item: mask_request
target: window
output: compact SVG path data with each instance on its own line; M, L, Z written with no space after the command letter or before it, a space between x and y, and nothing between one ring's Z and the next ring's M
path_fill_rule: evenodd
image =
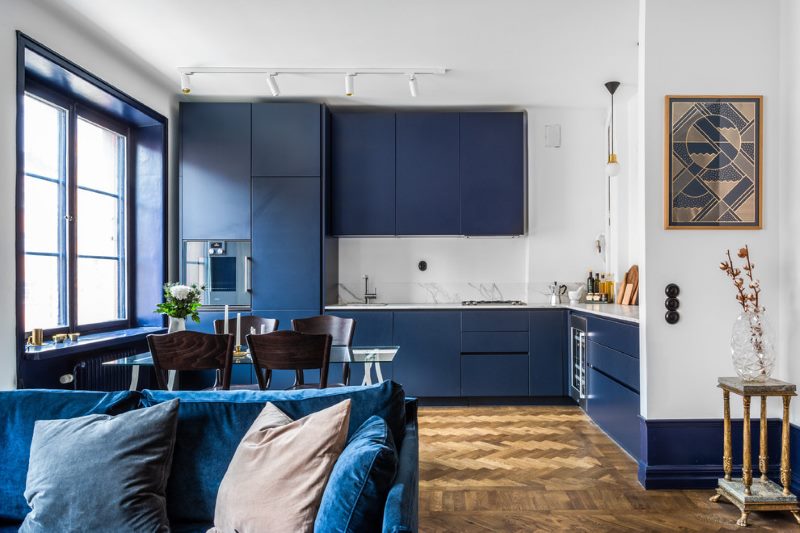
M81 331L121 325L128 317L127 241L128 215L128 133L126 127L59 96L42 91L26 92L24 99L24 255L24 331L39 327L49 330Z

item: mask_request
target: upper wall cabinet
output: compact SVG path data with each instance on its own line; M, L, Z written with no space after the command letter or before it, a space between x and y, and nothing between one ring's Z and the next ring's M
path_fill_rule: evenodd
M499 113L462 113L460 119L460 180L461 232L465 235L520 235L524 233L525 215L526 149L525 118L523 113Z
M182 239L250 239L250 215L251 105L244 103L182 103L180 107L181 131L180 178Z
M459 173L459 113L397 113L396 118L396 234L401 235L460 235Z
M252 175L259 177L313 177L320 176L321 170L320 160L321 134L321 108L320 104L294 103L257 103L252 105Z
M333 235L395 235L395 212L395 113L333 113L331 117L332 231Z

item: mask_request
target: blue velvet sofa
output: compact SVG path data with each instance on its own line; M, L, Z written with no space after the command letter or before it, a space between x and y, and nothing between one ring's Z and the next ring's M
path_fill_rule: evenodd
M0 532L16 531L29 509L23 496L33 427L36 420L71 418L91 414L117 414L130 410L153 405L177 397L180 401L177 436L167 491L167 507L172 530L176 532L205 532L212 524L217 489L240 440L266 402L272 402L294 419L328 407L347 398L351 399L350 435L370 416L377 415L386 420L398 449L399 466L383 510L383 532L397 533L418 530L418 436L416 400L406 399L401 387L391 381L369 387L350 387L296 391L265 391L169 392L165 391L119 392L114 393L50 390L25 390L0 392Z

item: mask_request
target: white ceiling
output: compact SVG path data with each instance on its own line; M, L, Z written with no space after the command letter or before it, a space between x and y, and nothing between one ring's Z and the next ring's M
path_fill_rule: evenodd
M179 93L178 67L209 66L268 67L446 67L450 71L444 76L419 76L419 98L411 99L405 77L357 77L354 97L344 98L342 77L325 75L306 76L280 75L281 98L314 98L337 104L412 106L555 106L588 107L606 106L609 98L602 83L617 79L629 87L636 84L638 0L177 0L39 0L42 4L128 51L136 59L146 63ZM271 97L263 76L195 75L192 80L193 97L262 98Z

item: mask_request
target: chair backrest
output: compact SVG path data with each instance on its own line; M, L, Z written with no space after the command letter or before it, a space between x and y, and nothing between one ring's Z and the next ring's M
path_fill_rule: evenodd
M298 332L310 334L328 334L332 336L332 344L338 346L351 346L356 322L353 318L345 318L329 315L323 315L312 317L292 320L292 329Z
M256 334L260 334L262 324L264 327L264 333L270 333L278 329L279 321L278 319L265 318L256 316L241 316L241 338L244 339L246 335L251 334L251 328L255 329ZM219 334L223 334L225 321L224 319L214 320L214 325L215 333ZM235 336L236 332L236 317L228 319L229 329L229 333Z
M293 331L279 331L263 335L248 335L247 340L260 388L266 389L269 383L269 378L272 370L293 370L300 371L310 369L320 369L319 389L327 387L328 367L332 342L332 337L328 334L305 334Z
M172 333L146 336L153 360L159 387L166 390L167 386L166 371L173 370L179 371L200 370L209 370L213 369L222 371L222 388L226 390L230 388L231 372L233 358L234 340L233 335L222 335L210 334L192 331L180 331Z

